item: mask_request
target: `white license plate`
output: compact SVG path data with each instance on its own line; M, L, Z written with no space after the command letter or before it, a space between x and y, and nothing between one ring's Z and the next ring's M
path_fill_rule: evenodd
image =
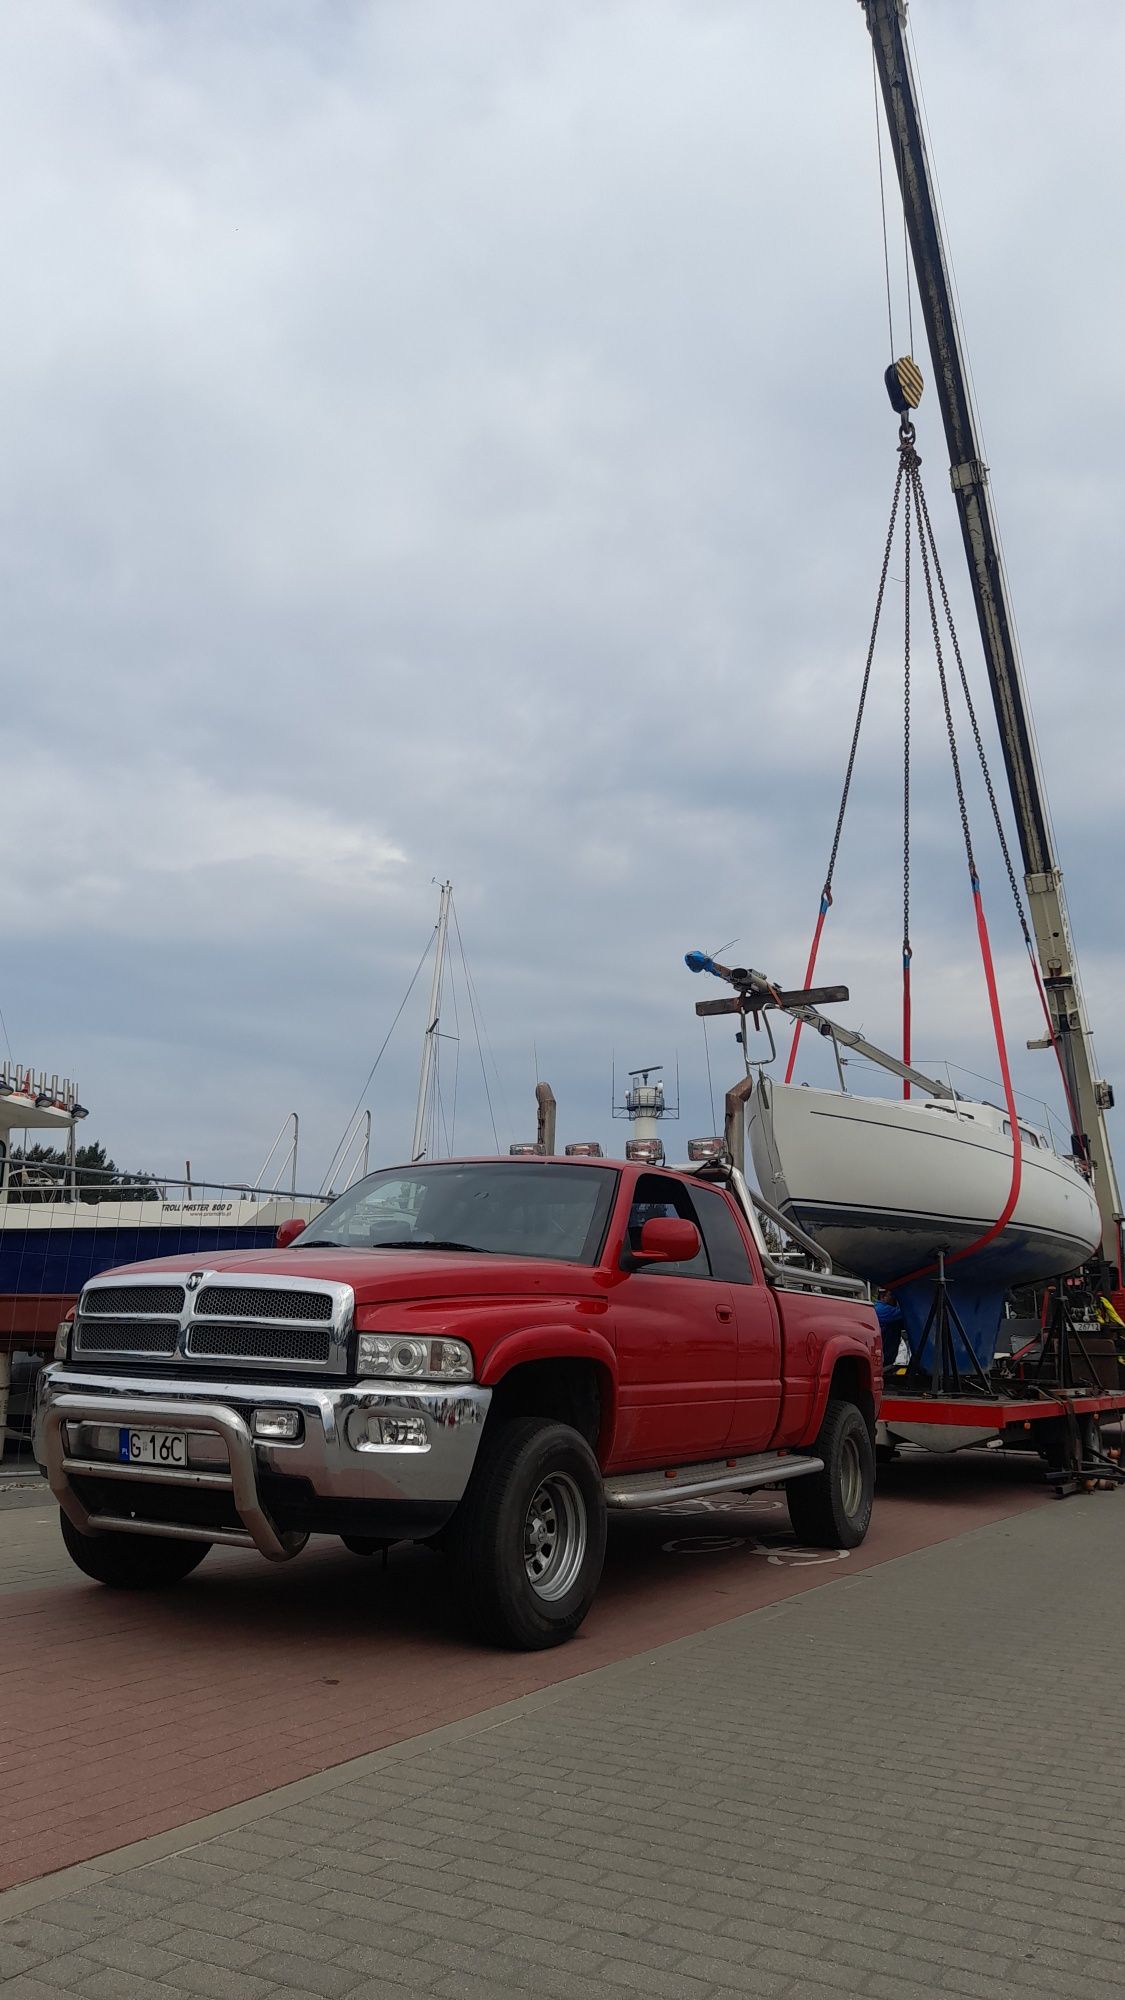
M118 1457L121 1463L184 1467L187 1462L187 1435L163 1430L123 1429L119 1431Z

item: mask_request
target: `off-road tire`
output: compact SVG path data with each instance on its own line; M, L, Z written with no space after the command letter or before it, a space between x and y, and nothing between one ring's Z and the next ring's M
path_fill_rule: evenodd
M606 1508L600 1468L588 1443L570 1426L536 1417L507 1420L485 1437L467 1491L444 1537L466 1621L477 1636L496 1644L523 1650L546 1649L570 1639L586 1617L601 1577L606 1543ZM544 1566L537 1580L532 1573L540 1563Z
M142 1590L164 1589L182 1581L201 1563L211 1547L210 1543L104 1531L91 1536L81 1533L66 1514L59 1512L63 1540L70 1557L85 1575L112 1588Z
M841 1398L830 1400L813 1452L825 1462L822 1472L797 1478L788 1484L786 1496L791 1524L799 1541L808 1546L841 1549L853 1549L864 1540L871 1516L875 1475L875 1457L871 1435L865 1418L855 1405Z

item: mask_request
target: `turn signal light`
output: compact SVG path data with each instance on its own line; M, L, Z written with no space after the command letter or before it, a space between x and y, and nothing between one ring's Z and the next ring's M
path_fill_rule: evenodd
M427 1449L429 1441L425 1418L417 1415L384 1415L367 1417L367 1433L370 1444L411 1449Z

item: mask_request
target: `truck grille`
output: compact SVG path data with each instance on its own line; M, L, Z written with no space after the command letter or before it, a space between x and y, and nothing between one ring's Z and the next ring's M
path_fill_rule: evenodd
M175 1353L179 1332L179 1320L161 1322L137 1320L133 1322L82 1318L78 1325L75 1346L75 1352L171 1355Z
M195 1317L247 1318L330 1322L333 1311L333 1301L329 1294L278 1288L221 1286L205 1286L197 1296L194 1307Z
M107 1286L88 1290L83 1297L81 1310L84 1318L88 1315L144 1315L165 1314L178 1316L183 1310L185 1297L184 1286L177 1284L153 1285L144 1286Z
M182 1370L221 1362L251 1370L256 1363L343 1376L348 1370L354 1294L347 1283L305 1279L303 1283L261 1282L234 1273L228 1283L220 1271L192 1274L200 1289L193 1293L191 1276L171 1283L151 1282L139 1273L136 1281L93 1278L83 1293L73 1339L74 1357L142 1356L168 1357Z
M188 1332L187 1349L188 1356L324 1364L330 1356L331 1333L328 1327L297 1327L210 1323L206 1325L193 1324Z

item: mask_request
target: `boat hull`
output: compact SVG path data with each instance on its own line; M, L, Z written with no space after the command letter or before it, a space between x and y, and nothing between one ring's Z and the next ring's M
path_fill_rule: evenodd
M756 1173L766 1197L815 1237L841 1267L884 1287L933 1262L938 1250L954 1260L996 1223L1006 1203L1011 1180L1011 1139L964 1108L960 1116L918 1105L764 1082L753 1092L748 1115L748 1134ZM1072 1270L1089 1258L1101 1239L1100 1217L1091 1189L1075 1168L1048 1150L1023 1146L1021 1196L1008 1225L992 1242L966 1260L964 1274L976 1289L1003 1290Z

